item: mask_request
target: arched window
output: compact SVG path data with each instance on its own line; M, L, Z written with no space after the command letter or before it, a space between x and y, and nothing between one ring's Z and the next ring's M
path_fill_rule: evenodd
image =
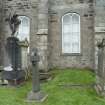
M26 16L19 16L19 18L21 22L20 26L19 24L18 36L17 37L21 40L19 41L24 41L26 38L29 42L29 38L30 28L30 19Z
M67 14L62 17L62 53L80 53L80 15L76 13L69 13Z

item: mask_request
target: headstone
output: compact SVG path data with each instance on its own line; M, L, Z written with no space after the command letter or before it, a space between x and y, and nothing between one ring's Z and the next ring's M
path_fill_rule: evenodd
M9 58L11 62L12 67L15 71L21 68L21 49L19 45L19 39L15 37L10 37L8 38L7 39L7 43L6 47Z
M96 71L96 84L95 88L98 94L102 96L105 96L105 41L103 38L103 40L98 46L98 69Z
M103 52L104 48L102 47L103 48L99 48L98 51L98 66L97 75L100 77L104 76L103 75L103 61L104 53Z
M47 97L48 96L44 93L40 91L40 80L38 66L39 58L38 53L36 48L35 47L32 51L31 55L32 69L32 91L28 94L28 98L27 98L29 102L35 101L40 102L44 101Z
M23 70L21 70L21 49L19 44L19 40L16 36L18 31L19 26L21 23L21 22L18 17L19 17L19 15L15 13L16 14L12 15L10 13L9 17L5 19L6 23L7 21L9 25L11 30L11 37L8 37L7 40L6 48L7 56L9 64L8 63L7 67L4 67L4 71L2 73L2 78L8 80L11 86L12 85L16 85L21 83L21 80L22 82L25 78L25 74Z
M23 70L21 70L21 49L19 45L19 41L18 38L14 37L8 37L7 40L6 49L8 56L10 63L9 61L10 64L6 67L4 67L4 71L2 73L2 78L6 80L8 80L11 85L15 85L20 84L20 81L23 81L25 76L24 77L25 74Z

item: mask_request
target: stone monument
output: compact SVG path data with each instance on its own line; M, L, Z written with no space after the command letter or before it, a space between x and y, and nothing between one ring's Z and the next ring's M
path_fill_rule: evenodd
M102 42L98 43L97 47L98 45L98 69L96 71L96 82L97 80L95 88L98 94L102 96L105 96L105 39L103 39Z
M4 67L4 71L2 73L2 77L7 80L8 80L8 81L11 85L15 85L20 84L21 80L22 82L24 78L24 74L25 74L23 70L21 70L21 49L19 44L19 40L16 36L16 33L18 29L19 25L21 22L18 18L18 16L19 15L15 14L12 16L8 16L10 17L5 20L9 23L9 24L11 31L12 32L10 37L7 38L6 49L7 54L9 61L9 65L6 67Z
M35 101L40 102L44 101L47 97L47 95L40 90L40 83L39 72L38 67L39 57L37 51L37 50L38 49L34 48L31 53L31 57L32 67L32 91L29 93L27 98L29 102Z

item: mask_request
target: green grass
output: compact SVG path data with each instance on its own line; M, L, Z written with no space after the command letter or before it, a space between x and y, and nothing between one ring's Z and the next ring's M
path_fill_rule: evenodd
M14 88L0 87L0 105L105 105L105 98L102 98L98 96L93 88L77 88L63 87L59 85L66 84L91 84L95 82L95 77L94 73L91 72L87 70L56 70L52 72L54 75L54 79L48 82L44 83L41 84L41 90L47 93L48 94L48 98L42 103L29 103L25 102L27 96L27 92L28 94L30 90L31 92L31 83L30 81L25 84L26 85L19 87L21 88Z

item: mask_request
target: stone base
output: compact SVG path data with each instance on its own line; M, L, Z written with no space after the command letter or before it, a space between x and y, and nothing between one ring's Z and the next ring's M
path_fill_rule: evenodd
M105 91L103 87L98 84L96 84L95 87L94 87L98 95L105 97Z
M9 85L14 86L15 86L19 85L25 81L25 72L22 70L18 71L2 71L2 78L3 80L7 80Z
M40 91L35 93L31 91L28 95L27 100L27 102L42 102L49 96L44 93Z

